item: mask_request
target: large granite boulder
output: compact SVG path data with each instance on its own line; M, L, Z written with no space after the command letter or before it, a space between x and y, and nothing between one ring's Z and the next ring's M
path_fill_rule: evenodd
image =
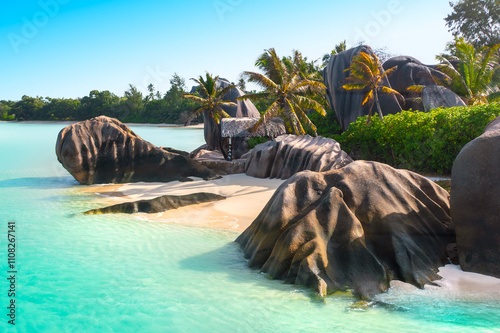
M146 181L159 182L177 180L192 176L208 179L216 178L217 174L181 153L169 152L144 140L137 135L128 127L114 118L101 116L70 125L61 130L57 138L56 149L57 158L64 167L78 181L83 184L114 183L122 183Z
M452 91L442 86L438 85L430 85L423 88L422 93L422 100L425 111L427 112L433 109L441 107L451 107L466 106L463 100L456 94Z
M323 76L326 87L326 96L331 108L335 111L340 124L345 131L348 128L349 124L356 121L357 118L368 114L371 108L373 115L377 114L376 106L367 104L362 107L362 102L364 98L364 93L357 91L348 91L341 88L349 74L345 70L350 67L352 58L361 52L373 54L372 50L369 46L361 45L360 46L344 51L332 56L324 70ZM381 94L379 98L383 115L394 114L402 110L395 95ZM384 85L390 87L389 81L386 78L383 82Z
M236 106L223 106L224 111L230 116L234 118L248 117L251 118L260 118L260 114L254 104L249 100L240 100L236 101L237 98L246 95L239 87L234 87L222 97L225 100L229 100L236 103ZM227 149L227 139L221 138L220 132L220 124L218 125L209 117L208 117L206 111L204 113L204 132L205 140L210 150L216 150ZM233 151L234 149L233 155L240 155L245 153L249 149L244 138L238 138L232 141ZM232 84L227 79L219 78L216 83L216 89L224 89Z
M318 136L319 137L288 135L282 135L273 140L256 146L249 153L245 167L245 173L250 176L261 178L275 178L286 179L303 170L322 171L341 168L353 161L349 155L342 150L339 144L335 140Z
M500 180L499 176L500 164L500 116L487 126L483 134L466 145L457 156L452 169L451 184L451 212L456 229L457 243L459 254L459 263L463 270L494 276L500 278Z
M422 111L428 111L423 101L424 93L420 93L413 90L407 90L412 86L436 86L437 83L442 82L448 77L445 74L438 70L436 65L425 65L415 58L407 56L399 56L388 59L383 65L383 69L387 70L397 65L397 70L388 78L393 89L397 90L405 98L405 102L403 108L407 110L412 109ZM453 103L454 99L450 98L445 101L442 97L442 91L438 91L434 89L427 89L425 95L426 101L435 100L444 103L442 106L452 107L457 105Z
M445 190L426 178L406 170L397 170L387 165L375 162L355 161L341 169L321 173L306 171L297 174L281 185L255 221L236 239L244 253L250 267L259 268L273 278L300 285L311 286L322 296L339 290L352 289L359 299L368 299L388 289L390 280L395 279L410 283L420 288L438 278L437 269L447 263L446 246L455 240L449 210L449 195Z

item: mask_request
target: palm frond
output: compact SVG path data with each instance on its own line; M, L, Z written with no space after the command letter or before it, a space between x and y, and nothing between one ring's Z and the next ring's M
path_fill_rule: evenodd
M246 94L242 96L237 98L236 100L244 100L248 99L253 100L259 100L268 98L271 94L270 93L262 92L263 93Z
M201 104L205 102L206 100L206 99L195 95L189 94L185 94L181 97L189 99Z
M352 82L354 83L348 83L341 86L342 89L347 90L362 90L368 87L367 86L367 85L363 83L356 83Z
M301 108L312 109L316 111L319 115L326 116L326 112L323 106L319 103L313 99L298 95L294 95L295 103L301 107Z
M252 128L251 131L256 131L261 124L264 123L275 116L276 116L279 110L279 105L278 100L275 100L264 112L261 116L260 118Z
M243 72L243 75L247 77L248 81L253 82L257 84L266 90L279 91L280 87L274 82L269 78L263 75L263 74L252 72Z
M189 117L186 121L184 125L186 126L190 124L193 119L200 113L206 110L207 109L205 105L203 105L194 109Z
M404 101L404 97L397 91L389 87L385 86L380 86L379 88L382 93L386 94L390 94L394 95L399 99L401 100L402 98Z
M373 91L375 90L370 90L366 95L364 99L363 100L361 105L364 105L373 99L374 96Z

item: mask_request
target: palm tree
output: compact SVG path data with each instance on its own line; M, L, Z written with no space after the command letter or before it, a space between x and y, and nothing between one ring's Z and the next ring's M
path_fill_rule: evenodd
M182 95L182 97L192 100L200 105L200 106L194 109L185 124L188 125L192 120L195 117L201 113L206 117L211 124L210 128L211 132L208 134L212 140L207 140L207 132L205 132L205 138L210 149L215 150L219 150L227 160L227 156L222 146L222 139L220 129L220 122L222 118L231 118L223 109L224 106L236 106L236 104L228 100L223 99L226 94L236 86L232 85L222 89L217 88L216 83L220 76L214 77L207 72L205 79L201 76L197 79L191 79L199 85L198 90L199 95L189 94Z
M346 83L340 87L346 90L351 90L366 91L365 96L362 102L362 106L370 102L371 102L370 110L368 116L367 123L370 123L372 114L373 103L375 103L379 117L383 120L383 114L380 106L379 97L380 93L396 95L398 97L403 98L400 93L393 89L383 85L384 79L386 78L397 69L397 65L384 72L378 58L375 54L371 55L361 51L359 54L353 57L350 67L344 71L350 71L350 76L346 78Z
M289 59L289 63L283 60L278 57L275 50L272 47L259 57L255 65L263 70L264 74L253 72L244 72L243 74L249 81L257 84L263 88L264 92L252 94L248 94L238 99L269 99L273 101L270 106L266 109L259 120L254 126L254 131L262 123L274 117L281 117L284 121L288 133L292 133L298 135L302 135L306 134L304 126L308 128L314 135L317 135L316 126L311 122L306 113L311 109L324 116L326 115L325 110L321 104L309 97L305 96L308 92L324 92L325 88L324 83L312 79L304 72L301 73L300 69L293 65L294 59L298 62L302 59L300 53L296 50L294 57Z
M347 48L346 39L335 46L335 48L329 53L324 54L322 58L322 67L326 67L327 66L329 61L333 54L334 55L347 50Z
M452 55L441 55L436 58L442 62L437 68L450 77L451 81L450 89L467 100L467 104L471 105L487 103L487 97L496 91L500 82L500 66L498 62L498 52L500 44L495 45L491 47L485 47L477 49L471 44L459 38L455 42L449 49Z

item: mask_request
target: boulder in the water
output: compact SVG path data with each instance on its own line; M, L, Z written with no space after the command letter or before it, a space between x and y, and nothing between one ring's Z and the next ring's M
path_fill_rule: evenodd
M78 181L83 184L118 183L141 182L139 181L160 182L177 180L192 176L207 179L213 179L219 177L216 173L181 153L169 152L144 140L137 135L128 127L114 118L102 116L70 125L61 130L58 136L56 146L56 154L59 161L68 172Z
M217 194L201 192L202 193L196 193L178 196L168 195L161 196L153 199L122 203L102 208L87 211L83 214L90 215L116 213L125 213L129 214L138 213L158 213L173 209L175 209L186 206L222 200L226 198Z
M256 219L235 241L240 244L250 267L259 268L273 278L300 285L311 286L322 296L339 290L352 289L359 299L368 299L388 289L390 281L394 279L410 283L420 288L438 278L438 268L447 264L446 246L455 240L449 210L449 195L445 190L426 178L410 171L395 169L387 165L374 162L356 161L341 169L324 172L305 171L297 174L281 185Z

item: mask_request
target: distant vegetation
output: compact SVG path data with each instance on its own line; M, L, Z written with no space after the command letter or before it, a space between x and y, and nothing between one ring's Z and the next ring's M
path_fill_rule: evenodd
M64 99L23 96L20 101L0 101L0 120L83 120L102 115L113 117L125 122L152 123L184 123L188 118L191 110L196 107L196 103L182 97L186 92L185 80L175 73L170 81L171 87L166 93L162 94L154 89L151 83L148 88L149 94L145 96L134 86L130 85L128 90L120 97L108 91L92 90L88 96L76 99Z

